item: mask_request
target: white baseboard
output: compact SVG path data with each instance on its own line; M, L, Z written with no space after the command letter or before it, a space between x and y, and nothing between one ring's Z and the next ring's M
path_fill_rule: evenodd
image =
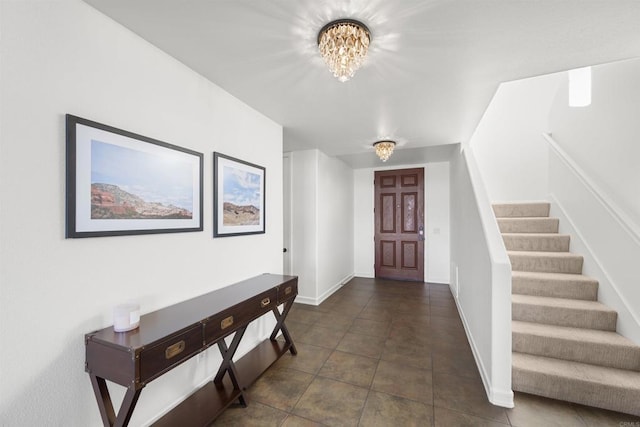
M333 285L333 286L318 297L318 301L317 305L321 304L324 301L328 298L354 277L354 273L351 273L346 276L337 283Z
M328 298L339 289L355 277L355 274L349 274L335 284L321 295L316 298L302 296L298 295L294 302L308 305L312 305L316 306L320 304Z
M508 408L512 408L515 406L514 401L514 394L512 390L501 390L493 389L491 394L489 395L489 399L492 404L498 406Z
M355 277L356 277L355 273L353 273L348 275L341 281L342 285L344 285L348 283L350 281Z
M375 274L371 272L356 272L354 275L354 277L368 278L372 279L375 278Z
M450 280L448 279L443 278L441 279L435 279L429 278L429 279L425 281L425 282L429 283L447 285L450 285Z
M318 305L317 300L314 298L306 297L298 295L295 299L295 303L298 303L308 305Z

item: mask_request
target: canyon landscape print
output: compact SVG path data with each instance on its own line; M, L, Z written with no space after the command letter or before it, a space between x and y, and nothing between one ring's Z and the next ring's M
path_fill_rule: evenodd
M186 209L171 205L167 205L157 202L147 202L135 195L121 189L116 185L101 183L93 183L91 186L91 219L192 219L192 212Z
M165 155L161 152L153 152L138 150L118 145L92 140L91 155L91 220L113 220L193 219L194 199L194 186L192 166L171 154Z

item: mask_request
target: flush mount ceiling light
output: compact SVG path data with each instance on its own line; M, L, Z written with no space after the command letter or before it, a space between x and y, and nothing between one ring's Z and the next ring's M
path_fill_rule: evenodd
M394 141L386 140L382 140L374 143L373 145L376 153L379 158L384 162L386 162L392 154L394 150L396 144Z
M319 32L317 41L320 53L330 70L339 81L344 82L350 79L362 64L367 54L370 41L370 31L364 24L358 21L350 19L340 19L328 23Z

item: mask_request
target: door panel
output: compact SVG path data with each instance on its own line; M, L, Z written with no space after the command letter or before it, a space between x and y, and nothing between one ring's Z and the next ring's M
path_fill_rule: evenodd
M402 187L414 187L418 185L418 175L417 173L415 174L411 174L403 175L399 178L401 178Z
M376 225L375 236L375 277L405 280L424 281L424 168L403 170L381 171L375 172L375 221Z
M417 269L418 253L417 255L418 248L417 242L409 241L401 241L402 249L402 265L401 263L403 269Z
M383 188L395 188L396 186L396 176L382 176L381 179L380 186Z
M381 255L381 265L388 268L392 268L392 269L396 268L396 243L393 241L380 241Z
M396 194L381 194L381 207L382 219L381 224L380 233L396 233L396 220L394 212L395 212L396 198Z
M402 233L416 233L418 220L417 215L418 212L416 208L417 204L417 193L402 193L402 203L401 207L402 209Z

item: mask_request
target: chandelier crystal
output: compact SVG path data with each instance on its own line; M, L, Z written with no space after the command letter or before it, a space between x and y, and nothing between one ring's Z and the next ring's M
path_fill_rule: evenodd
M396 144L394 141L387 140L383 140L374 143L373 145L376 153L379 158L384 162L385 162L389 159L393 152Z
M368 28L362 23L358 21L349 19L340 19L326 24L320 31L318 35L318 44L319 50L325 62L330 70L339 81L344 82L350 79L362 64L367 54L370 41L370 33Z

